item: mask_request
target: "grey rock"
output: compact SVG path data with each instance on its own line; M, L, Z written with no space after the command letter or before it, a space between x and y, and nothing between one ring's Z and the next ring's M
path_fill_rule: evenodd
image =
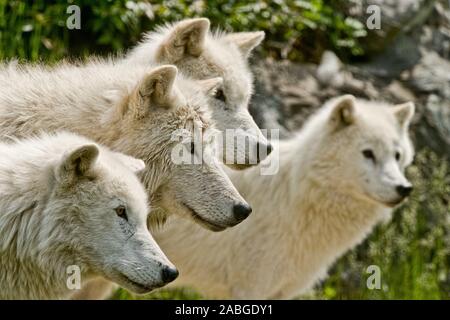
M323 85L327 85L335 87L341 87L344 83L345 80L342 71L342 63L339 59L334 52L329 51L325 51L322 56L320 64L317 69L316 75L319 82Z
M416 98L413 92L400 81L396 80L393 80L386 88L387 91L393 99L393 100L401 102L414 101Z
M368 63L355 65L345 65L333 52L325 52L319 65L307 64L297 64L286 61L258 61L255 66L256 78L256 94L250 106L250 111L261 128L281 128L281 137L286 138L301 127L308 118L327 100L336 96L349 93L361 98L383 100L393 103L403 103L407 101L414 101L416 105L416 114L413 120L412 131L416 149L429 148L438 154L447 156L450 162L450 60L450 10L448 0L369 0L361 1L351 0L360 10L352 11L352 15L362 17L368 4L379 4L383 9L383 27L381 33L374 32L375 36L373 44L383 53L376 55Z
M380 77L390 78L397 77L404 71L416 65L421 58L421 53L418 45L419 41L417 35L400 35L383 52L374 58L372 60L369 64L365 66L369 72Z
M435 0L364 0L360 2L355 0L355 5L361 8L355 11L357 13L355 17L366 25L367 19L371 16L366 12L369 6L375 5L380 8L381 18L381 29L368 30L368 35L364 41L366 50L369 54L382 52L386 48L391 45L392 41L397 38L400 34L404 34L413 30L423 25L430 16L434 9Z
M450 101L432 93L427 98L423 107L418 109L418 116L415 121L413 127L416 139L416 144L420 146L426 146L443 155L450 155Z
M435 52L431 51L423 50L423 56L419 63L412 69L410 82L413 88L419 91L429 93L434 92L450 100L450 61L442 58Z
M412 126L413 137L417 149L429 148L441 155L450 156L450 100L446 95L450 87L450 82L441 80L450 73L439 72L440 80L435 80L436 73L430 72L414 72L410 70L411 75L410 80L403 80L399 78L388 79L368 73L366 68L359 66L351 66L343 65L341 72L345 75L343 84L338 88L328 85L324 85L316 78L318 66L297 64L285 61L279 62L260 61L255 68L257 75L256 79L255 94L250 106L250 111L261 128L277 128L281 130L281 138L287 138L295 131L301 128L305 121L329 99L341 95L349 93L361 98L382 100L394 103L415 102L417 111ZM441 58L432 61L439 63L431 70L440 69L445 70L447 62ZM427 59L423 59L424 65L428 66ZM426 68L417 64L416 68ZM417 82L419 74L421 80Z

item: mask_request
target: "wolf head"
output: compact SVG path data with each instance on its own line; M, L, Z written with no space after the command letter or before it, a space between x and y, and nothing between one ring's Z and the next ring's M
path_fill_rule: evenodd
M356 99L350 95L345 95L329 102L323 113L326 123L326 129L323 134L318 133L317 137L316 154L320 155L314 165L315 170L320 173L320 180L332 185L336 190L349 193L359 198L378 203L391 207L397 205L411 193L412 186L404 174L404 170L412 162L414 150L408 134L408 127L414 112L414 104L410 102L404 104L392 106L385 104Z
M207 81L197 82L178 76L176 67L169 65L151 69L114 111L113 120L121 131L117 133L121 136L115 144L117 149L145 160L147 168L142 172L142 180L152 198L152 205L167 213L173 213L192 218L203 226L215 231L223 230L240 222L250 214L251 208L239 194L214 157L209 157L209 161L177 161L174 157L174 153L183 153L194 159L196 154L214 154L214 130L211 126L206 106L208 94L213 94L215 87L221 83L221 79L211 79ZM183 131L190 138L200 135L200 145L192 139L187 143L180 141L176 135Z
M81 266L85 271L105 277L136 293L145 293L162 286L175 279L178 272L153 239L147 228L146 222L148 211L146 194L134 171L144 170L144 163L140 160L118 153L113 152L91 143L78 146L63 156L54 167L54 188L49 203L53 204L48 208L59 215L62 239L66 239L63 254L72 253L76 262L81 260ZM57 236L57 232L49 230L48 239Z
M224 139L222 152L224 163L238 170L258 163L262 160L271 152L272 148L255 123L248 110L248 105L253 89L253 78L246 61L252 50L264 39L264 32L218 33L212 34L209 30L210 24L208 19L202 18L184 20L175 24L159 28L156 32L148 34L143 42L134 49L127 58L145 64L153 62L174 64L185 74L195 79L206 79L214 77L223 77L223 83L209 100L209 107L212 112L212 117L218 129L224 133L227 129L232 130L241 129L234 135L244 137L247 143L239 144ZM244 161L238 163L225 155L234 155L240 154L245 156Z

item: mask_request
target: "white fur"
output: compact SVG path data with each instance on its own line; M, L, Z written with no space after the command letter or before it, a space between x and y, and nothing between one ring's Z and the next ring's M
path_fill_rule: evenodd
M170 213L191 217L206 226L217 230L232 226L239 222L233 214L234 203L245 203L218 164L213 161L199 165L176 165L171 158L172 149L177 142L172 140L172 133L183 128L193 134L193 123L207 136L211 133L211 123L207 105L208 99L205 93L211 91L211 83L202 85L178 75L175 66L145 67L141 65L112 60L92 60L83 65L61 64L51 68L40 66L1 65L0 70L0 135L4 137L27 137L40 131L53 132L64 129L86 136L113 149L144 160L147 166L141 173L142 180L155 208L164 215ZM205 154L213 147L205 138L202 145Z
M170 220L162 231L154 235L166 254L178 265L181 277L173 284L191 286L198 289L208 297L250 299L291 298L306 291L326 276L327 270L339 257L365 239L377 223L390 216L392 206L402 200L396 192L394 187L408 183L402 172L412 160L413 152L407 132L408 124L413 112L413 104L393 107L386 104L357 100L350 96L345 96L332 101L308 121L295 138L280 143L273 152L280 152L280 170L275 176L261 176L257 167L240 172L229 171L229 175L236 187L253 207L254 213L239 226L217 234L206 232L196 226L176 219ZM372 148L377 158L376 163L364 157L361 151ZM395 151L401 152L401 159L395 162Z
M154 63L170 63L176 65L185 75L201 80L216 77L223 77L223 85L217 90L223 92L225 101L216 98L209 101L209 107L212 112L212 117L218 129L224 132L228 129L241 129L240 135L245 135L249 142L250 150L257 150L256 146L259 144L259 157L251 157L250 152L231 144L223 144L225 152L227 147L232 152L245 155L245 163L230 163L230 159L225 159L226 152L223 153L224 160L229 160L225 163L234 169L242 169L259 162L267 156L266 150L268 142L257 126L248 110L248 104L253 92L253 77L248 66L247 59L253 49L260 44L264 37L264 32L250 32L228 33L217 31L213 33L209 29L209 20L201 18L183 20L179 22L162 26L144 36L144 40L127 55L126 62L135 63L145 66ZM256 158L256 162L251 163L250 158Z
M141 293L166 284L161 274L163 268L174 268L159 248L147 230L146 223L148 210L146 193L133 171L143 168L142 161L110 151L85 138L68 133L53 135L42 134L38 137L0 144L0 299L56 299L67 298L72 292L67 286L68 277L73 274L67 272L69 266L75 265L80 268L82 284L95 276L101 276L116 281L130 290ZM120 204L127 208L128 222L116 215L115 210Z

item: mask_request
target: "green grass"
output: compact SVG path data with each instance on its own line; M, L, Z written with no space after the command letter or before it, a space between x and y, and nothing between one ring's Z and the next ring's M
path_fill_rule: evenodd
M85 0L56 0L51 3L43 0L28 1L16 0L0 0L0 59L17 58L35 61L39 60L54 61L63 58L74 58L94 53L101 54L123 51L137 42L144 31L152 30L155 26L187 18L203 16L210 19L214 28L219 27L228 31L242 31L261 30L266 31L266 40L261 48L264 54L277 58L283 57L298 61L318 61L324 49L330 49L338 53L344 58L364 54L360 41L366 34L363 24L340 13L348 4L346 0L306 0L271 1L265 0L236 1L222 0L200 1L185 0L175 1L154 0L150 1L109 0L96 2ZM81 30L67 30L66 21L70 15L66 13L68 5L77 4L81 10Z

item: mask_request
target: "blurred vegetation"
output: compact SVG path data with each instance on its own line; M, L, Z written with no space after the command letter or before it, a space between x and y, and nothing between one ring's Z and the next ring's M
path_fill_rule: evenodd
M318 61L324 49L331 49L345 58L364 54L358 40L367 34L363 25L355 19L345 17L340 13L347 4L345 0L325 1L327 0L249 1L217 0L183 1L128 1L120 0L116 1L60 0L49 1L39 0L34 1L0 0L0 58L21 58L34 61L39 60L53 61L61 58L86 56L88 54L106 54L125 50L137 42L144 31L151 30L158 25L190 17L204 16L210 19L213 27L219 27L228 31L265 30L267 38L262 49L266 54L278 58L287 58L298 61ZM81 10L81 30L69 30L66 26L66 21L70 15L67 11L68 5L77 4Z
M25 60L50 62L65 58L78 58L93 54L104 55L123 51L135 44L141 37L142 32L151 30L157 25L190 17L201 16L208 17L214 26L230 31L265 30L267 38L261 50L262 54L276 58L286 58L296 61L318 61L324 49L330 49L339 54L341 58L353 58L364 54L360 41L367 35L362 24L341 14L347 2L343 0L242 1L224 0L200 1L86 1L39 0L30 1L0 0L0 59L16 58ZM416 188L410 200L394 214L392 222L378 227L368 240L340 260L330 273L330 277L315 292L311 297L329 299L407 299L431 299L450 298L449 260L450 240L450 173L446 162L426 150L417 156L414 166L409 171ZM201 295L190 289L164 289L140 299L200 299ZM366 286L367 277L366 270L369 265L377 265L381 268L382 290L368 290ZM81 30L69 30L66 26L66 20L70 15L66 11L70 4L77 4L81 9ZM134 297L120 289L114 299L128 299Z

